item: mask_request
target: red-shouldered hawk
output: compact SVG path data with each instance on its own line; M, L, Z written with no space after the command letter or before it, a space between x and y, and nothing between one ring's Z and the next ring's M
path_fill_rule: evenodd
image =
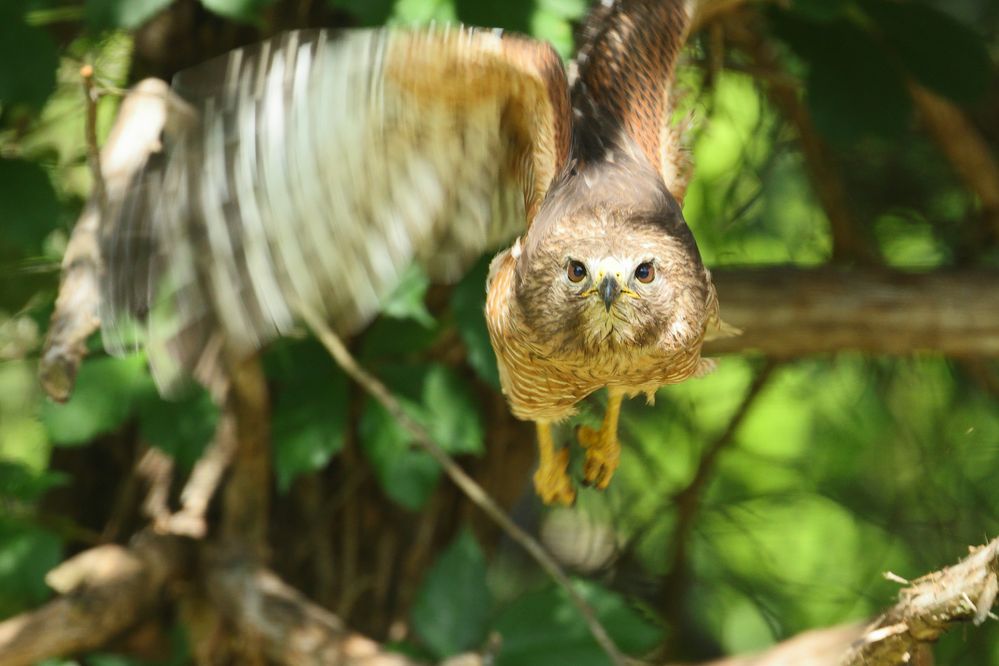
M178 74L172 88L192 107L121 196L114 198L102 229L104 337L110 352L145 344L154 376L165 391L182 375L210 376L222 348L248 354L294 327L299 303L324 314L341 333L353 332L370 320L411 263L418 260L436 279L455 279L481 252L517 237L490 265L486 316L505 394L516 417L537 421L541 461L534 482L544 502L571 502L576 493L566 474L567 449L555 450L550 425L574 414L576 402L606 386L611 396L602 428L578 435L586 450L585 481L603 489L618 465L617 419L622 398L697 374L705 331L718 325L715 292L677 202L685 187L685 168L671 116L671 71L689 25L689 8L678 0L604 0L591 11L569 78L549 44L475 27L292 32Z

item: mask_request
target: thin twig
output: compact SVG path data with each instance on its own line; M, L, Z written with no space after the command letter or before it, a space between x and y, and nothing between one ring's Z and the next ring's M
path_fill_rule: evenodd
M632 663L619 649L598 619L593 609L573 586L571 580L538 541L514 523L477 482L472 479L429 435L425 429L405 412L396 398L380 381L361 367L340 339L314 310L305 304L299 303L299 310L308 325L337 362L360 386L380 403L388 412L441 466L445 472L467 497L494 521L537 562L540 567L564 589L570 600L584 618L592 635L615 665Z
M86 64L80 69L85 97L85 137L87 149L87 155L94 182L94 187L101 219L104 219L108 204L108 196L101 163L101 155L97 138L97 105L100 95L94 85L94 69L92 65Z
M778 364L769 358L757 373L739 405L725 427L707 447L702 456L694 477L686 487L672 496L669 503L677 507L677 520L673 535L674 549L671 565L662 585L663 612L672 630L676 630L682 606L683 595L679 591L680 582L686 574L689 536L700 508L700 502L703 491L713 473L719 456L733 441L735 435L758 396L771 377Z

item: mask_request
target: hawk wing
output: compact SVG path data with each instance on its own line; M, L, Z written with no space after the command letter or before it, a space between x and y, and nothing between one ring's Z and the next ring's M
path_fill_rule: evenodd
M580 156L583 160L598 159L607 152L607 142L613 142L621 132L630 138L661 177L674 198L682 203L692 167L683 140L684 126L673 121L675 105L673 77L680 50L689 34L692 14L697 10L704 14L713 3L705 0L615 0L595 5L583 26L579 50L572 64L572 101L580 114Z
M423 262L435 278L453 278L485 250L524 230L569 155L571 117L567 84L560 59L549 45L495 31L452 29L292 32L178 74L172 88L194 108L194 118L164 138L163 150L149 159L101 229L104 267L102 318L105 346L114 354L144 343L157 384L166 391L180 377L193 372L204 380L212 374L222 344L238 353L252 351L293 327L299 302L326 315L339 331L349 333L368 321L414 260Z

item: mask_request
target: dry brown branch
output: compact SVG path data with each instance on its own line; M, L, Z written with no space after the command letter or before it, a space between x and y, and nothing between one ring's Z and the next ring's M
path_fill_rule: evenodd
M63 596L34 611L0 622L0 666L30 666L47 658L78 653L99 648L128 628L142 620L160 601L164 584L179 573L186 560L182 543L175 539L143 532L130 549L115 545L104 545L87 551L67 561L49 573L45 581Z
M909 89L924 124L940 149L970 191L976 195L981 203L983 213L995 236L999 238L999 165L990 150L988 143L964 112L957 106L916 83L910 83Z
M978 625L990 618L996 619L990 610L996 603L999 590L999 538L985 546L973 549L968 557L956 564L918 579L900 592L899 601L868 625L856 624L809 631L794 637L758 654L705 662L697 666L887 666L933 664L930 646L956 622L969 622Z
M957 564L922 577L900 593L900 600L866 628L863 634L853 645L842 661L843 666L887 666L909 662L919 645L934 642L955 622L971 622L977 626L988 620L999 593L999 538L985 546L974 549L969 556Z
M559 584L582 616L595 640L616 665L628 664L630 660L623 655L598 619L593 609L574 588L571 581L555 560L539 542L515 523L510 518L477 482L473 479L433 440L423 427L408 415L395 397L380 381L360 366L340 339L314 310L299 302L299 309L308 326L348 375L383 406L399 425L437 461L445 472L473 503L500 526L507 535L527 552L549 576Z
M415 666L416 661L388 652L376 643L344 627L338 618L307 600L271 572L252 563L243 553L233 560L205 547L202 559L211 563L202 570L188 565L195 560L197 542L143 532L130 549L107 544L81 553L53 570L45 580L63 596L30 613L20 615L0 623L0 666L29 666L51 657L72 655L100 648L142 622L163 600L167 582L177 581L176 589L190 594L202 587L207 588L209 599L229 624L230 641L250 642L277 663L293 666L338 664L344 666ZM480 666L481 660L473 654L447 661L453 666Z
M255 355L244 359L227 359L226 367L228 389L216 436L219 446L232 447L232 468L224 489L221 537L253 551L260 557L266 557L266 543L270 498L271 468L269 401L265 377L259 358ZM228 438L232 443L222 445Z
M339 618L310 602L301 594L287 585L271 572L244 560L233 561L223 558L217 560L208 577L208 591L211 598L242 635L257 640L267 657L277 663L293 666L325 666L331 664L346 666L410 666L415 663L404 656L387 652L378 644L345 628ZM469 662L470 666L480 663L477 659Z
M740 336L712 341L705 346L708 354L759 352L779 359L849 350L878 354L905 355L928 351L953 356L998 356L999 345L999 272L988 270L939 271L926 273L904 273L869 269L853 270L826 268L810 269L769 267L757 269L720 269L712 271L724 319L744 332Z
M153 153L159 151L161 134L185 123L190 114L183 102L171 94L166 83L156 79L148 79L136 85L123 101L114 126L103 149L98 154L96 133L91 116L97 112L92 86L87 86L87 144L91 163L95 169L94 191L73 230L62 263L62 279L39 365L39 379L45 391L52 399L63 402L70 398L79 366L86 353L86 339L99 327L100 277L102 267L99 249L99 233L102 210L121 198L133 176Z

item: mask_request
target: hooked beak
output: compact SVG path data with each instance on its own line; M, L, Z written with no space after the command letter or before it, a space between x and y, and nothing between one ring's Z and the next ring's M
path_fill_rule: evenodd
M622 290L615 278L611 275L606 275L598 286L598 291L605 306L606 312L610 310L611 306L621 294Z

